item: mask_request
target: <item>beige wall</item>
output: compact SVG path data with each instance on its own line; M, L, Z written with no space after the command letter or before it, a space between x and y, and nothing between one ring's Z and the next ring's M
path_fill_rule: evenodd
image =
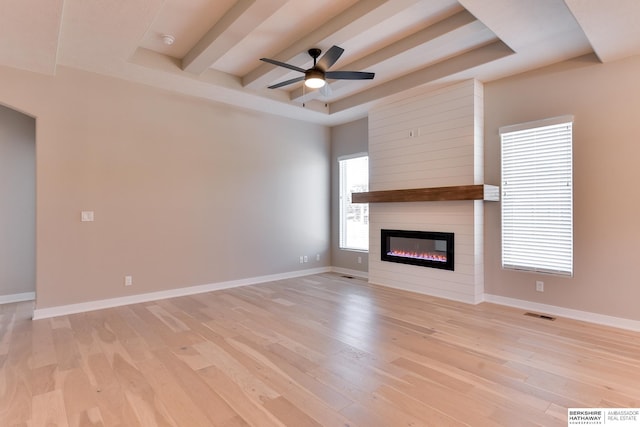
M567 114L574 114L574 278L567 278L502 270L500 246L500 207L498 203L485 203L485 291L490 294L640 321L640 267L638 246L640 239L640 199L637 188L640 177L640 121L637 116L640 109L640 56L602 65L592 56L586 56L551 67L490 83L485 85L485 181L490 184L500 184L500 154L498 129L502 126ZM545 293L535 292L535 280L545 281Z
M337 250L337 228L329 229L329 169L334 179L337 156L367 149L367 119L331 129L332 151L329 155L329 131L324 127L240 110L60 67L55 78L0 67L0 103L37 117L37 278L38 308L258 276L328 265L331 254L335 266L366 271L366 259L358 266L353 256ZM634 189L639 180L640 132L638 87L639 57L601 65L591 55L533 72L485 84L485 183L500 184L498 127L563 114L574 114L575 222L575 278L565 278L501 270L500 263L500 204L485 202L485 293L624 318L640 320L636 302L640 297L637 242L640 237L640 201ZM95 223L80 223L80 210L95 210ZM134 276L134 286L126 288L121 284L126 273ZM535 292L535 280L545 281L545 293ZM309 255L309 264L298 264L299 255ZM329 234L335 243L330 249Z
M0 105L0 296L21 294L35 291L35 120L31 117Z
M59 66L55 78L4 68L0 70L0 102L37 117L37 308L41 308L301 270L329 265L329 130L325 127L241 110ZM95 222L80 222L81 210L95 210ZM133 275L133 287L123 287L124 275ZM299 255L308 255L308 264L299 264Z
M359 153L368 153L368 120L365 118L356 121L331 128L331 175L332 179L331 190L331 240L332 244L331 251L331 260L334 267L362 272L366 272L368 264L368 253L359 251L343 250L339 249L339 176L338 157Z

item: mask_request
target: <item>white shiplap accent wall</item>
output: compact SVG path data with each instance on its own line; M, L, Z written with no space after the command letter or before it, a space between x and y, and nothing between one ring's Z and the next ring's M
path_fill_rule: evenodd
M483 147L482 86L478 81L471 80L430 91L422 91L404 99L374 108L369 117L369 141L370 191L476 184L483 184ZM471 303L482 301L484 291L483 272L483 201L443 201L439 202L370 203L370 237L369 282ZM380 261L380 232L382 228L409 230L455 232L455 271L449 271Z

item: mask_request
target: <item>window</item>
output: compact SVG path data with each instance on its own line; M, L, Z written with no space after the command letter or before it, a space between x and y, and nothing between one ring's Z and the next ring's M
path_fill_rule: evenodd
M340 214L340 249L346 249L368 251L369 243L369 208L368 204L351 204L351 193L356 192L368 192L368 155L357 154L359 155L344 157L339 158L339 173L340 199L339 204Z
M573 191L572 168L572 115L500 128L502 152L502 267L507 268L573 276Z

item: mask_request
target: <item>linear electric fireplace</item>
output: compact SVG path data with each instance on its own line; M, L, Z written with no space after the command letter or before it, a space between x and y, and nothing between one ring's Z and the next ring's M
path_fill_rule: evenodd
M454 233L393 230L381 229L381 260L386 261L429 267L450 270L454 270Z

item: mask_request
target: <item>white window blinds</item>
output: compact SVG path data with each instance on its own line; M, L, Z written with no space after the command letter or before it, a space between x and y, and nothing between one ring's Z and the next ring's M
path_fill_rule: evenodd
M573 276L573 192L572 169L572 115L547 120L500 128L502 151L502 266L506 268Z

